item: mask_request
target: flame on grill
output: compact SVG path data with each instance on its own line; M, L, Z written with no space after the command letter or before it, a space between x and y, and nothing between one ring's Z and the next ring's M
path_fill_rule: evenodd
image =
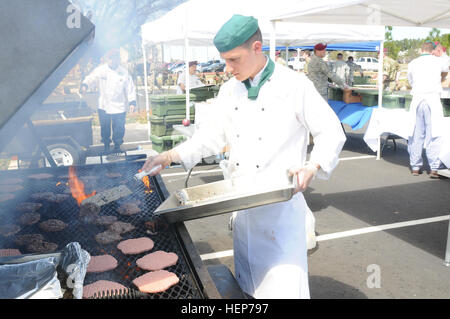
M149 176L144 176L142 179L142 181L147 189L145 192L146 193L151 193L154 191L151 188L151 186ZM138 170L138 172L140 172L143 170Z
M78 205L79 206L80 206L82 201L87 198L94 196L97 193L94 190L91 194L87 195L86 195L84 191L84 183L80 180L78 178L75 172L75 167L70 165L69 170L69 184L70 188L73 198L77 201Z

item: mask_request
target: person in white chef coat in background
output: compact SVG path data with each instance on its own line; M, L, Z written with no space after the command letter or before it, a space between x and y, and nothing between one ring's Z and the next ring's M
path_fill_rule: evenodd
M195 73L196 73L197 61L190 61L188 70L189 74L190 85L190 89L204 86L203 82L200 79ZM184 70L180 75L178 78L177 83L177 90L176 94L185 94L186 88L186 70Z
M410 107L409 114L409 128L408 151L410 155L410 160L411 172L414 176L418 176L421 172L423 163L422 154L423 148L426 148L426 154L430 168L429 178L439 179L437 171L441 165L439 155L441 144L441 137L445 131L443 110L440 97L442 90L441 82L449 72L448 65L443 64L441 59L432 54L435 45L430 40L423 43L421 50L422 55L410 62L408 66L408 79L412 88L411 93L413 97Z
M346 139L337 117L306 76L274 62L262 53L262 37L256 18L234 15L218 32L213 42L226 63L226 70L235 76L221 86L215 105L215 119L195 132L192 138L170 150L153 157L149 157L142 168L147 171L159 164L165 167L172 162L180 162L186 170L196 165L203 157L219 153L227 143L230 149L228 167L232 179L250 181L249 185L255 189L268 186L288 185L287 174L298 180L296 192L291 200L258 207L237 212L233 227L233 240L235 271L236 278L243 291L254 298L309 298L305 216L309 210L302 193L314 178L328 178L338 162L338 156ZM308 163L306 159L309 131L314 137L315 143Z
M127 109L130 113L134 112L136 105L136 93L133 81L127 70L120 65L120 53L119 49L111 49L105 56L106 62L93 70L83 81L79 92L84 93L89 89L97 87L99 88L98 112L101 129L101 135L104 146L104 150L106 153L110 152L110 148L111 140L114 144L113 153L120 153L125 131L125 125ZM111 138L111 126L112 128L112 141Z

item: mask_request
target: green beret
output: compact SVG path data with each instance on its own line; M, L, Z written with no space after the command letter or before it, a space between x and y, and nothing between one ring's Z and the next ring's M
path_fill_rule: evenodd
M233 17L224 24L218 32L214 38L214 44L219 52L226 52L231 50L241 45L251 37L258 29L258 20L251 16L233 15Z

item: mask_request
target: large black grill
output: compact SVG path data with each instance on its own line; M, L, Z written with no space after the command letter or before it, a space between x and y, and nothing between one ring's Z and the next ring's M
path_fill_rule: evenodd
M20 226L21 230L17 234L6 237L0 235L0 248L18 248L23 253L28 253L23 247L19 247L13 242L17 236L25 234L42 234L46 241L58 244L58 250L71 242L79 242L82 248L92 255L110 254L118 260L118 267L113 270L98 274L88 273L85 279L85 285L100 280L108 280L117 282L131 289L137 289L131 281L146 272L136 267L136 260L149 252L135 255L125 255L116 248L118 242L106 245L98 244L94 236L105 231L107 227L84 222L79 216L79 207L75 199L70 195L68 179L68 167L59 167L49 169L32 169L1 172L0 179L19 178L23 180L21 184L25 189L14 192L15 198L0 204L0 225L12 224L19 225L18 219L23 213L16 209L17 205L24 202L38 202L44 205L37 211L41 216L40 222L49 219L60 219L69 225L61 232L44 232L38 227L38 223L28 226ZM151 192L147 189L143 183L137 181L131 185L132 195L101 207L100 215L110 215L115 216L121 221L133 224L136 228L132 231L122 235L123 240L146 236L152 239L155 243L154 247L150 252L159 250L176 253L179 258L177 264L165 269L176 274L180 280L178 284L161 293L145 294L146 298L203 298L195 278L190 269L189 262L180 245L175 228L152 213L163 200L163 195L155 178L151 178ZM76 176L85 183L85 191L88 195L95 190L99 192L119 185L130 180L142 165L142 161L97 165L88 165L76 167ZM46 200L33 200L30 195L43 192L52 192L56 194L69 194L69 198L61 203L52 203ZM142 212L131 216L125 216L118 213L117 209L123 202L140 201L139 206ZM37 173L50 173L55 177L39 180L28 179L29 175ZM114 178L107 177L106 173L120 173L122 177Z

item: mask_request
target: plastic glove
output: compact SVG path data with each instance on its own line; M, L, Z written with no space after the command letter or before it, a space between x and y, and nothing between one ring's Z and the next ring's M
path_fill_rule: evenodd
M180 159L178 153L172 149L173 150L166 151L162 153L155 156L150 156L146 161L142 167L142 170L146 171L150 171L154 166L161 165L161 168L150 174L150 176L154 176L159 174L162 170L163 169L168 166L173 162L180 162Z
M306 164L306 165L301 168L291 168L288 172L289 176L294 176L292 177L296 179L296 184L294 180L294 182L297 186L294 192L294 194L298 192L302 192L306 190L311 181L313 180L320 166L315 164L309 163Z

